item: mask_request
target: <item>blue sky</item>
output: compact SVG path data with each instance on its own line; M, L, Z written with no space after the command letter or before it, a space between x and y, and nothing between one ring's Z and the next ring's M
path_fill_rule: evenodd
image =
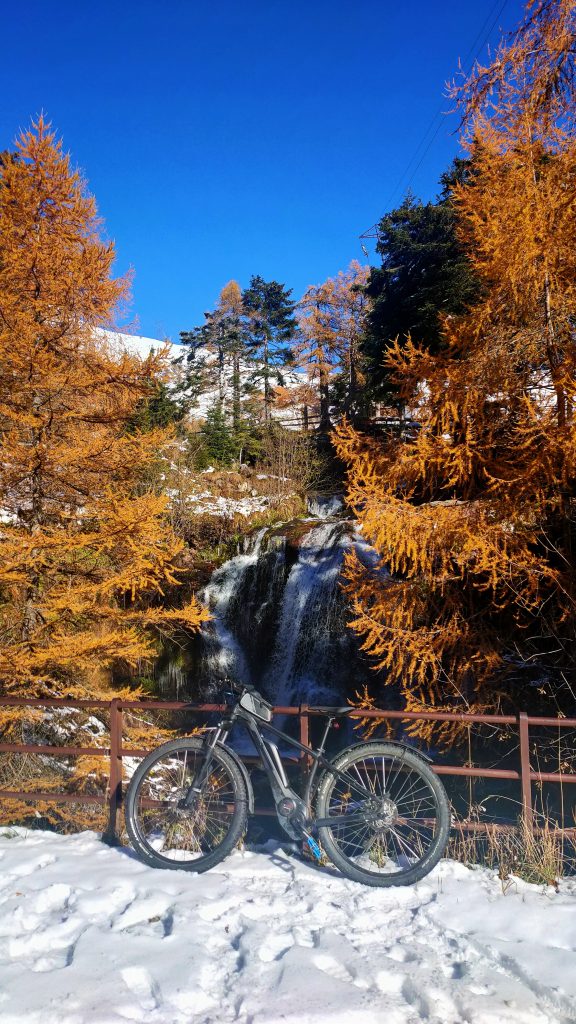
M443 96L444 82L456 72L458 62L518 23L523 9L519 0L406 0L402 3L385 0L315 0L220 2L125 0L119 4L32 0L3 11L4 46L0 74L0 149L8 148L17 131L43 109L87 178L117 249L117 272L134 268L132 315L141 334L172 337L202 321L203 311L212 307L222 286L233 277L245 287L253 273L285 282L297 299L308 284L320 282L363 255L358 236L401 199L408 185L423 198L434 196L439 175L458 149L456 117L435 117L451 106ZM423 145L440 125L428 150Z

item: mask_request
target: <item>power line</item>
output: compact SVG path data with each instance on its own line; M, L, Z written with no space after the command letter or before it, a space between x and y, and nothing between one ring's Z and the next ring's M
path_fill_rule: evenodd
M387 206L391 206L409 174L410 176L406 184L406 191L410 187L423 162L440 131L444 122L445 112L440 107L433 116L413 155L390 195ZM467 53L462 65L465 70L468 66L471 56L470 70L489 39L509 0L496 0L483 23ZM360 239L378 238L379 221L369 229L360 235ZM434 129L430 139L426 141L432 129ZM417 164L413 167L415 160Z

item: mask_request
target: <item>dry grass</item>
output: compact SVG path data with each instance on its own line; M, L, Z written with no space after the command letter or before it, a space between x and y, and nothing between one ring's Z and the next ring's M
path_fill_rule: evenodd
M24 794L38 792L54 794L54 800L33 798L25 799L3 798L0 808L0 824L53 829L65 835L85 829L101 832L107 828L109 807L86 801L84 795L106 795L109 781L109 760L107 756L84 755L72 756L58 754L58 746L109 747L109 716L101 712L97 715L66 709L63 718L55 708L39 714L38 709L14 708L10 734L1 738L14 743L46 744L55 747L54 755L25 752L0 752L0 789ZM151 749L178 734L171 724L171 713L151 708L147 712L124 711L124 745L129 748ZM74 794L74 800L61 802L56 798L59 793Z
M482 822L478 814L474 814L465 821L454 822L447 855L467 865L482 865L497 871L504 884L514 876L535 884L557 887L561 878L576 873L576 850L575 839L566 835L565 830L544 815L536 814L533 830L521 815L515 824L505 825Z

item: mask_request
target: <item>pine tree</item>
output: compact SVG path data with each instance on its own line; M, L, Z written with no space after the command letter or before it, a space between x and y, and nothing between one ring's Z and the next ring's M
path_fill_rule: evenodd
M214 463L220 466L230 466L237 453L237 445L235 437L227 422L224 410L221 401L217 400L208 408L206 420L201 431L204 442L203 448L207 465Z
M167 384L161 381L152 380L150 384L148 396L140 400L135 411L128 424L128 429L144 431L181 423L186 413L186 403L174 397L174 389L169 388Z
M176 559L182 547L165 520L166 498L141 491L140 480L170 434L158 429L143 433L126 429L139 401L148 396L152 380L162 375L162 354L143 361L129 355L115 356L95 336L95 329L109 324L127 293L128 282L110 277L115 248L102 239L95 203L43 118L18 139L19 160L3 163L0 193L0 482L3 510L0 574L2 649L0 653L0 676L4 693L85 695L86 681L118 662L133 665L156 652L148 627L179 625L197 629L204 615L196 602L172 611L153 605L167 584L177 582Z
M483 299L466 315L444 320L441 348L436 352L410 341L390 345L385 361L402 394L419 396L420 431L414 442L398 441L384 449L345 426L339 431L338 449L350 465L350 501L381 557L380 566L368 571L354 557L348 561L348 582L355 609L354 628L364 637L364 646L401 686L409 709L427 706L480 710L527 699L506 680L506 665L541 658L573 669L576 632L574 509L576 505L576 438L573 412L576 395L576 353L573 340L576 299L576 142L574 134L574 66L576 15L573 3L531 4L526 21L511 42L502 46L489 69L477 68L461 89L468 150L474 160L474 175L454 189L460 236L483 287ZM384 580L384 567L391 569L392 579Z
M241 371L242 360L245 353L245 330L243 316L242 292L237 282L232 280L222 289L215 310L204 313L204 323L189 331L179 332L182 343L187 349L187 370L180 389L192 402L206 392L217 390L219 403L226 412L229 403L234 432L239 433L241 429L242 400L247 390ZM231 392L231 402L227 401Z
M291 292L284 285L274 281L267 282L260 276L252 276L249 288L243 292L243 307L248 320L247 328L248 332L247 349L255 366L250 377L263 386L264 420L269 424L271 417L271 409L274 399L273 382L283 385L282 369L291 361L292 356L289 344L296 335L296 321L294 315L295 303L290 299Z
M409 335L416 342L435 352L443 344L442 323L444 316L460 316L479 299L479 284L456 228L456 213L453 201L453 189L456 183L465 181L471 173L471 160L456 159L449 171L441 177L441 193L435 202L424 203L409 194L398 208L386 214L379 222L377 250L381 258L381 266L372 268L367 286L367 294L372 303L367 318L363 350L369 362L369 379L376 396L395 400L396 393L384 361L384 354L390 342L397 338L403 340Z

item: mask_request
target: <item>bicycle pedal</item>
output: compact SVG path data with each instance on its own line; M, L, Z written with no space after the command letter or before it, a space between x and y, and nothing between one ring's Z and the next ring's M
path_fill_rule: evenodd
M312 836L306 836L306 841L315 858L319 861L322 859L322 853L321 849L317 843Z

